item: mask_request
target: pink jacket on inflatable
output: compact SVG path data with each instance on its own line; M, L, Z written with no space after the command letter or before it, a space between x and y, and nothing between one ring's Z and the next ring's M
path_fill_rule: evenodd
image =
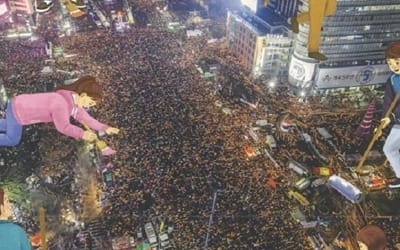
M76 138L82 138L84 131L83 129L70 123L70 118L71 116L80 122L85 124L91 128L98 131L105 131L109 126L98 121L89 115L84 108L81 108L74 104L73 96L74 92L67 90L59 90L55 92L51 92L31 94L22 94L17 96L12 99L12 108L14 116L21 125L26 125L38 123L45 123L52 122L58 131L68 136Z

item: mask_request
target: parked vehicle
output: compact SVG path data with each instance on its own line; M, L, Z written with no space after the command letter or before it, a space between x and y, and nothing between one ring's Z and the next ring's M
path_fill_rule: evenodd
M326 140L329 140L333 138L333 137L328 131L325 127L318 127L317 130L320 135Z
M309 170L304 166L298 162L293 160L294 159L290 159L288 162L288 167L297 173L297 174L302 175L307 175L309 174Z
M259 141L259 136L257 135L256 128L251 127L248 131L250 136L254 141L254 142L258 143Z
M112 187L114 184L114 179L113 174L111 170L107 168L104 168L102 172L103 176L103 180L106 186L108 187Z
M270 148L271 149L275 149L277 148L277 144L275 138L274 139L273 135L267 135L266 138L266 143Z
M158 243L157 239L157 235L156 234L153 226L151 222L149 222L145 224L145 230L146 236L149 242L151 247L153 248L157 248Z
M330 176L334 174L334 170L332 168L324 166L320 166L322 167L313 167L312 172L314 173L312 174L323 176Z
M159 235L159 239L160 245L162 249L166 249L170 247L171 247L168 234L166 233L162 233Z
M300 191L302 191L306 189L310 186L311 182L309 179L305 178L302 178L296 182L295 185L296 189Z
M291 189L288 193L289 198L292 198L298 201L301 205L305 206L309 206L310 204L310 203L305 196L304 196L300 193L296 191L292 190Z

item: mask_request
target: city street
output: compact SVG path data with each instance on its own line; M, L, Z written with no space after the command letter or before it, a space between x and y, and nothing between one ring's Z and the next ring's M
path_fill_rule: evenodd
M380 104L373 111L371 129L362 136L355 134L372 100L382 95L382 89L366 92L358 99L354 93L324 94L313 96L297 96L288 83L283 82L273 86L262 80L253 80L226 47L224 39L219 40L224 24L224 19L191 23L191 28L202 30L201 36L187 37L187 27L168 30L168 24L176 22L182 27L196 15L192 7L170 1L167 9L163 10L163 4L150 1L129 1L101 2L89 0L84 17L72 18L58 2L48 13L37 15L36 40L1 40L0 54L3 85L9 98L19 94L52 91L52 87L85 75L95 76L101 84L104 95L103 100L87 110L94 118L121 130L117 135L98 134L107 146L117 151L115 155L104 155L100 146L60 134L51 123L25 126L21 143L15 147L0 147L0 179L9 181L16 191L15 204L20 206L21 223L30 235L38 233L40 225L32 211L36 211L28 191L34 188L44 192L41 199L54 196L56 206L47 201L49 249L125 249L151 245L156 249L316 249L313 245L328 246L341 239L349 246L355 246L355 232L369 222L380 226L386 233L390 250L400 241L399 192L390 191L370 176L380 177L385 183L393 177L382 152L383 138L375 143L365 163L372 166L372 175L363 176L354 171L370 140L373 128L378 124L381 110ZM351 197L332 184L334 177L343 178L346 185L359 192ZM54 45L52 64L45 52L33 50L34 45L43 49L48 39ZM199 69L200 60L205 64L204 68L215 74L210 77ZM131 10L135 23L131 22L127 10ZM215 27L219 32L210 32L209 27ZM81 126L76 120L73 125Z

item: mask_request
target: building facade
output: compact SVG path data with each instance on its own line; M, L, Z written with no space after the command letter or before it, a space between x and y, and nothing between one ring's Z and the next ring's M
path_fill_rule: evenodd
M227 21L227 37L228 47L232 52L242 63L246 71L250 73L254 77L258 77L263 76L267 79L277 79L284 81L288 74L287 72L292 43L292 39L288 37L288 31L286 26L280 20L273 20L269 23L263 20L250 11L244 9L237 11L229 11ZM269 14L273 14L273 10L269 10Z
M400 39L400 5L398 0L337 0L337 9L333 15L325 17L321 34L321 41L320 52L327 56L328 60L319 62L307 56L308 24L300 24L299 32L295 37L294 50L289 67L289 82L297 87L306 88L325 89L347 87L359 87L385 83L390 73L384 57L384 51L389 43ZM299 12L308 11L308 0L300 0Z
M0 23L2 23L8 19L11 13L10 9L9 2L8 0L0 0Z
M9 2L10 8L12 12L17 13L23 14L29 16L33 14L34 12L33 0L9 0Z
M276 13L286 18L292 17L292 16L296 15L298 9L299 1L301 0L284 0L286 1L278 0L269 0L268 6L273 9Z

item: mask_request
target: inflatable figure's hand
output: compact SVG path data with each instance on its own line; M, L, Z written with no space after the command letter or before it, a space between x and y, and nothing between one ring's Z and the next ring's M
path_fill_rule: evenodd
M104 131L108 134L118 134L120 130L120 129L113 127L109 127Z
M381 123L382 129L386 127L387 127L390 122L391 121L389 117L384 117L386 118L381 119Z
M97 139L97 135L91 131L84 131L83 137L82 138L83 140L91 142Z
M382 134L382 130L381 128L378 132L378 128L376 128L374 129L374 133L375 133L377 138L379 138Z
M380 122L381 122L380 127L374 129L374 133L376 133L376 136L379 137L382 135L382 130L386 127L387 127L390 122L391 122L390 118L386 117L384 118L382 118Z

